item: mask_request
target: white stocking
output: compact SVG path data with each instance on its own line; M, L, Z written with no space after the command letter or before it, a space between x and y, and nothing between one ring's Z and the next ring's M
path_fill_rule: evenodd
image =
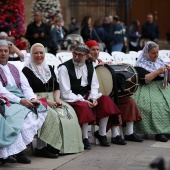
M108 120L109 117L105 117L105 118L100 119L99 124L99 133L101 136L105 136L106 134L106 128Z
M126 126L125 135L129 135L133 134L133 123L135 122L126 122Z
M83 139L86 138L88 139L88 123L84 123L82 126L82 133Z
M119 135L118 128L118 126L114 126L111 128L112 134L112 136L113 138Z

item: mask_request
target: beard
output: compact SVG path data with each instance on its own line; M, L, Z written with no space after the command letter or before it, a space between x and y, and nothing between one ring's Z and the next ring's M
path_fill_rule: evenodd
M85 64L85 60L83 60L79 62L78 62L73 59L73 64L76 66L81 67Z

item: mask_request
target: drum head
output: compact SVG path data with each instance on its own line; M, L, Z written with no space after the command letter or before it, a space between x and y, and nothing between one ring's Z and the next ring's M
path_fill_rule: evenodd
M97 66L96 69L96 71L100 87L99 85L99 92L100 92L104 95L110 96L109 95L111 94L113 87L113 81L111 72L104 66L100 65L102 66Z
M121 97L129 96L133 95L136 91L138 87L138 75L136 71L133 66L130 65L125 63L121 63L123 64L111 65L107 65L106 63L103 67L103 65L98 65L96 68L96 73L98 78L99 84L99 92L100 92L104 95L106 95L112 97L114 96L114 92L113 85L114 87L114 82L115 81L117 81L117 88L118 96ZM115 80L113 81L113 80L115 76L116 76Z

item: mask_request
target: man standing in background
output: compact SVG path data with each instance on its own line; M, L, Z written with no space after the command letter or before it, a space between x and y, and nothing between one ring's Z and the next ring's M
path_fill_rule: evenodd
M124 43L124 38L126 30L125 29L121 23L120 24L120 20L118 16L116 14L113 18L113 24L114 22L113 28L112 43L111 51L122 51Z
M50 38L50 29L48 25L44 23L43 24L42 18L42 14L38 11L36 12L34 12L34 22L30 23L27 28L26 32L25 37L30 42L30 46L31 46L36 43L40 43L43 44L46 49L47 52L47 49Z
M153 16L150 12L147 16L147 21L142 25L142 29L141 33L142 35L142 39L147 39L153 41L157 43L159 38L159 31L158 26L157 24L153 22Z

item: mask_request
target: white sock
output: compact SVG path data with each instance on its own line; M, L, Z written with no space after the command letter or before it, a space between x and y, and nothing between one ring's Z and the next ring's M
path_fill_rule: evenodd
M86 138L88 139L88 123L84 123L82 126L82 133L83 139Z
M38 137L37 142L37 149L41 149L45 147L46 145L46 143L40 139Z
M113 126L111 129L112 133L112 137L116 137L116 136L120 135L118 131L118 126Z
M126 122L126 124L125 135L129 135L133 134L133 126L134 122Z
M99 133L101 136L105 136L106 134L106 128L108 120L109 117L106 117L99 120Z

